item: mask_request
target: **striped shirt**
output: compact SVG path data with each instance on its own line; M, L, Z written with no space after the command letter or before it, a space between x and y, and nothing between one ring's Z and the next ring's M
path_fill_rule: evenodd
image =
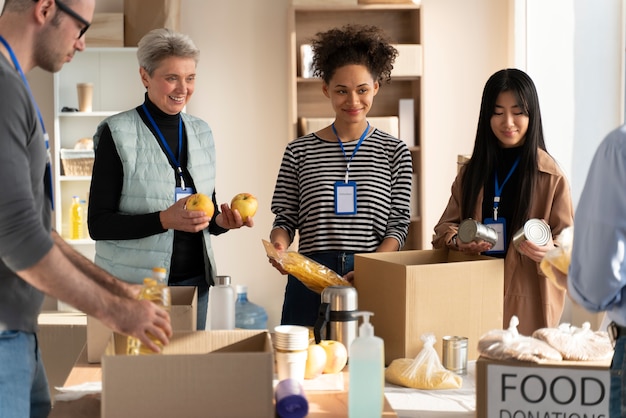
M306 253L325 251L373 252L385 238L394 237L403 246L407 235L410 218L410 203L412 179L412 163L410 151L405 143L375 128L364 140L350 163L349 180L356 182L357 206L355 215L335 215L334 187L336 182L343 182L346 174L347 162L359 141L344 142L345 157L338 142L328 142L311 133L296 139L288 144L284 153L273 196L271 209L275 216L273 227L285 229L293 242L296 230L299 234L299 252Z

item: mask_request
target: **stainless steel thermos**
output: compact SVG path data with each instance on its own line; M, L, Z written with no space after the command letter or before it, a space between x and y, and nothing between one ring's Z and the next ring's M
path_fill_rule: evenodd
M357 310L357 292L355 288L351 286L328 286L321 292L321 302L318 319L314 327L314 335L317 344L322 340L334 340L343 343L348 351L351 343L357 335L358 329L358 316L353 315Z

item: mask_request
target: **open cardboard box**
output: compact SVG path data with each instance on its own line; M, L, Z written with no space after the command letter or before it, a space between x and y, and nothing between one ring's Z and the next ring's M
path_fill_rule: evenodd
M86 342L86 315L82 313L51 311L42 311L38 317L38 340L51 394L55 393L55 388L63 385L81 351L84 347ZM56 307L56 300L49 306Z
M269 332L262 330L234 330L230 331L199 331L175 332L162 354L135 356L126 355L126 337L114 333L109 341L102 359L102 393L101 418L116 418L125 417L142 418L167 417L204 418L208 416L275 418L275 411L273 401L273 373L274 369L273 350Z
M540 363L512 360L493 360L481 357L476 362L476 417L598 417L609 417L608 411L610 380L610 359L603 361L548 361Z
M476 255L467 255L460 252L442 249L363 254L355 254L355 273L354 284L358 294L358 309L375 313L371 318L375 334L384 340L386 366L398 358L415 358L423 346L422 334L433 333L436 339L435 348L442 358L442 337L447 336L463 336L468 338L468 360L474 360L478 358L477 345L480 337L488 331L503 328L503 304L504 268L502 259Z
M170 312L171 323L173 331L195 331L197 328L197 288L193 286L170 286L171 300L172 304ZM87 354L89 363L100 363L101 357L110 338L113 333L111 329L107 327L100 321L92 316L87 316Z

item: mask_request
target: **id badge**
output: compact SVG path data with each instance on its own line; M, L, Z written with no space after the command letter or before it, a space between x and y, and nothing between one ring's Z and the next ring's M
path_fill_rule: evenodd
M498 238L496 243L491 250L484 252L488 255L493 254L504 254L506 251L506 240L505 242L506 234L506 222L505 218L500 218L496 221L492 218L487 218L483 220L484 224L492 228L497 232Z
M345 181L339 181L335 183L335 214L340 215L352 215L357 213L356 183L353 181L343 182Z
M175 202L176 202L195 193L193 188L191 187L186 187L184 190L180 187L176 187L175 190Z

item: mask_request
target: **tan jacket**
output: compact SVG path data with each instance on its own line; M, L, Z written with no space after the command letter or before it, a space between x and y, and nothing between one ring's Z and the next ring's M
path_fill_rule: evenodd
M518 331L524 335L531 335L534 330L545 327L554 327L558 325L563 310L565 291L558 289L541 271L539 264L517 252L512 244L507 250L504 262L504 309L503 328L508 328L511 317L516 314L519 319ZM564 228L573 225L574 212L569 183L555 161L544 150L539 150L538 155L539 177L529 214L530 218L543 219L550 225L554 240ZM454 247L451 240L456 233L460 222L461 182L464 166L451 187L451 197L445 210L435 228L435 236L432 243L434 248ZM472 218L482 222L482 208L483 192L481 189ZM516 232L508 230L509 234Z

